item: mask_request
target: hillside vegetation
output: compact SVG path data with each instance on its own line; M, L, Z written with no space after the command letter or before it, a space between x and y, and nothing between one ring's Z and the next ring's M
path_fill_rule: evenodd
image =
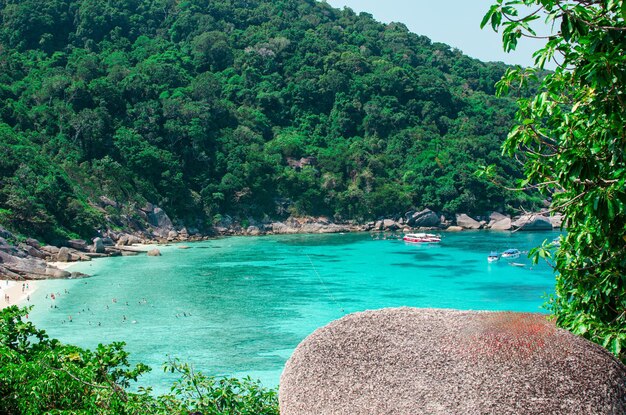
M163 0L0 0L0 224L22 233L50 239L75 235L89 236L96 228L125 225L119 218L147 202L156 203L179 221L201 227L220 214L259 218L289 215L326 215L337 220L363 220L400 213L412 207L427 207L437 211L479 213L492 209L504 210L529 201L525 194L511 194L472 174L479 165L495 164L499 175L507 181L520 175L515 161L500 156L500 146L510 127L515 109L513 99L494 98L494 85L507 68L502 64L485 64L407 30L401 23L381 24L368 15L337 9L313 0L262 1L258 0L183 1ZM99 205L101 195L124 207Z

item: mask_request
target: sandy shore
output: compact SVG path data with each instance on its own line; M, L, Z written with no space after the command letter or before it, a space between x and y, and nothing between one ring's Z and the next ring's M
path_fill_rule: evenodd
M28 304L29 298L37 290L37 285L35 281L30 281L0 280L0 309L14 305L24 305Z
M47 262L47 264L55 267L62 270L67 270L74 265L78 263L79 262Z

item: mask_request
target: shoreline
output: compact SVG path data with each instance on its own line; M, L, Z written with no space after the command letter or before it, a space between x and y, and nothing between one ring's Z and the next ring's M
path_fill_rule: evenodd
M67 271L70 268L74 266L79 263L80 263L80 261L70 262L50 261L46 261L47 265L52 266L61 270Z
M26 281L6 280L0 280L0 310L15 305L24 305L24 303L29 301L30 297L38 288L36 281L30 280ZM8 302L5 296L8 295Z

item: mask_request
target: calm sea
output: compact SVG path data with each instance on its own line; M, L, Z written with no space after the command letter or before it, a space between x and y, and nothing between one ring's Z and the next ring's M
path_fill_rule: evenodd
M179 249L176 245L160 247L163 257L138 256L101 259L76 265L74 269L93 275L90 279L41 282L30 302L36 305L30 317L38 326L62 341L92 348L101 343L124 340L134 362L142 361L154 369L143 378L142 384L154 386L156 391L164 391L174 378L163 373L160 366L170 357L192 362L196 369L212 375L249 376L259 379L267 386L277 386L283 365L299 342L316 329L351 312L388 307L408 306L484 310L506 310L540 312L544 297L555 289L552 268L543 263L533 267L525 255L513 261L524 266L514 266L504 260L494 264L486 263L489 252L517 248L524 252L559 233L519 233L477 231L445 234L440 244L413 245L397 240L377 240L368 234L300 235L257 237L235 237L190 244L190 249Z

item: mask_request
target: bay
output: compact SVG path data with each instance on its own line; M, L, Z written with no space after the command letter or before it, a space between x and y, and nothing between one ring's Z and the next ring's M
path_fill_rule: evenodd
M30 300L35 306L29 317L35 324L63 342L94 349L100 342L125 341L133 362L144 362L154 369L139 384L153 386L156 392L164 392L176 377L161 371L161 364L169 358L178 358L209 375L250 376L270 387L277 385L284 364L298 343L316 329L351 312L399 306L540 312L545 296L554 291L554 274L547 264L534 265L524 256L513 261L524 266L513 266L504 260L489 265L486 259L489 252L515 248L525 251L557 236L557 232L525 233L469 231L458 233L444 233L440 244L407 244L400 240L376 239L367 234L298 235L255 237L233 237L189 244L190 249L179 249L177 245L159 247L163 257L136 256L101 259L75 265L72 269L90 274L92 278L80 280L42 281Z

